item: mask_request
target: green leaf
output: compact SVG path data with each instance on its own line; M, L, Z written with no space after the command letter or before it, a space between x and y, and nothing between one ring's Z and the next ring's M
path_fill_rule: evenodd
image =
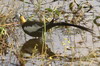
M23 0L19 0L23 2L25 1Z
M72 1L69 5L70 10L72 11L73 9L74 3Z
M55 12L55 14L59 15L60 13L61 12L57 10L53 11Z
M100 26L100 23L97 22L97 19L100 19L100 16L96 16L96 18L92 21L98 26Z
M7 34L6 33L6 31L4 27L0 27L0 36Z
M50 8L49 8L44 9L50 12L52 12L54 11Z
M26 2L24 3L30 4L32 3Z

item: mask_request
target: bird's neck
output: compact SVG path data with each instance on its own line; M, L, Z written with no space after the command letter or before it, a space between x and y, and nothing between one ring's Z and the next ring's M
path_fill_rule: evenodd
M22 16L20 16L20 20L21 24L24 24L27 20Z

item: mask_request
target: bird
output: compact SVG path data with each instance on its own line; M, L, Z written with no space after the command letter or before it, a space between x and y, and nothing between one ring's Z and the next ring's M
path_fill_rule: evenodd
M24 16L20 14L19 17L20 18L20 22L22 26L23 31L30 36L35 37L42 37L43 33L42 35L44 28L46 28L46 32L47 31L52 28L56 26L69 26L76 27L83 30L87 31L91 33L93 33L91 29L78 25L72 24L65 22L57 22L55 23L53 18L51 21L52 22L47 22L45 27L43 22L35 21L26 20Z

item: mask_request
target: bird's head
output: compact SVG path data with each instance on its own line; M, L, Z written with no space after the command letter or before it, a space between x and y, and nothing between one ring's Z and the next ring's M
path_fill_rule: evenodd
M23 24L27 21L24 16L23 17L20 13L19 16L19 17L21 24Z
M18 19L22 25L23 24L26 22L27 22L27 21L23 15L22 14L18 14L14 16L17 18L18 18Z

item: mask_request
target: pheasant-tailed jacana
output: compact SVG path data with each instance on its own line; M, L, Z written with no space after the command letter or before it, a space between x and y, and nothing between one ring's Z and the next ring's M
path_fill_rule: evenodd
M42 37L42 33L44 32L42 32L44 29L44 23L43 22L29 21L24 18L24 16L20 15L20 20L22 27L22 28L26 34L27 34L33 37ZM76 25L64 22L55 23L53 22L55 20L53 20L50 22L46 23L46 27L45 25L46 31L47 31L52 28L56 26L71 26L76 27L89 32L92 33L92 30L88 28L78 25Z

